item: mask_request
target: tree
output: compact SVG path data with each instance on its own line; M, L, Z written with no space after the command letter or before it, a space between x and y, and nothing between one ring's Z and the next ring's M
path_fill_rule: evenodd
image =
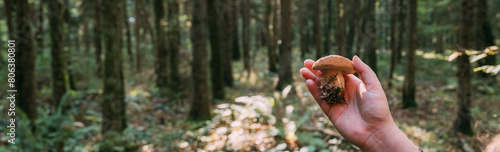
M8 36L10 40L14 39L14 31L15 33L14 26L13 15L14 11L13 7L17 4L14 3L16 2L12 0L4 0L5 13L7 25L8 31Z
M344 2L343 0L337 0L337 7L336 11L337 19L337 29L336 33L337 51L338 54L344 56L346 55L345 41L346 37L345 28L345 13L341 12L344 11L345 11L345 7ZM372 1L368 2L371 3ZM340 7L343 6L344 6L344 7Z
M315 45L316 51L316 58L318 59L322 57L321 42L321 32L320 34L321 25L320 21L321 15L320 7L321 3L321 0L315 0L315 2L313 5L314 9L313 7L314 12L313 33L314 37L313 37ZM284 19L282 15L282 20ZM281 25L284 26L284 24ZM283 7L283 4L282 5ZM281 52L280 53L281 55ZM281 67L281 64L280 65Z
M345 14L350 16L348 18L347 16L349 27L345 48L346 52L345 56L351 58L349 57L353 56L353 51L352 51L354 43L354 39L356 34L355 32L359 25L358 26L359 20L359 15L360 17L359 10L360 0L351 0L350 3L350 5L345 5L350 7L345 9L350 13Z
M126 40L126 48L129 59L129 62L132 66L134 62L133 61L132 44L132 37L130 28L130 24L128 20L128 11L126 5L125 5L123 9L124 20Z
M31 10L28 3L28 0L18 0L10 4L17 3L15 11L17 16L16 33L16 62L16 82L17 98L16 102L18 107L25 112L30 120L34 120L38 118L37 109L36 95L35 70L36 66L35 64L36 56L33 45L33 37L32 30L30 24L31 14ZM11 30L13 28L8 28Z
M454 123L454 129L467 135L474 135L473 129L471 124L472 120L469 109L471 105L472 86L470 82L471 74L471 65L469 60L469 56L463 50L471 49L472 45L472 24L473 16L472 12L474 9L474 0L462 0L461 5L461 15L459 29L458 45L460 48L461 55L457 57L457 65L458 89L457 87L458 107L457 116Z
M268 39L267 44L268 65L268 70L271 72L278 72L278 69L276 65L276 47L275 34L273 31L274 26L271 25L271 21L273 20L276 13L273 13L273 5L271 1L271 0L267 1L265 1L266 8L264 20L265 27L265 31ZM302 30L301 33L301 40L303 36L304 32ZM303 45L301 41L301 47ZM303 1L305 0L300 0ZM301 25L302 27L302 22Z
M101 104L102 116L102 125L101 132L105 141L111 141L121 138L114 136L113 132L120 134L126 127L126 113L125 109L126 105L125 101L124 84L122 58L122 37L123 13L123 8L125 4L123 0L118 0L116 1L102 1L101 6L107 12L102 12L102 28L104 32L102 34L104 41L105 58L104 63L104 77L103 81L104 85L103 94L103 100ZM112 151L113 147L116 143L102 144L100 151Z
M240 51L239 32L238 27L239 29L239 19L238 15L239 10L238 8L241 2L240 0L235 0L233 9L234 7L232 22L233 20L233 38L232 59L235 60L239 60L241 57Z
M135 6L134 4L135 10L135 20L136 20L134 24L135 42L136 54L135 53L136 63L136 68L137 72L141 72L142 71L141 49L141 38L143 37L141 33L142 23L143 23L142 19L144 15L143 5L143 1L141 0L135 0Z
M201 1L195 0L197 1L192 1L193 5L191 33L191 37L193 48L192 54L193 52L192 71L192 80L193 88L191 108L189 114L188 118L192 120L207 120L211 118L212 112L212 107L209 96L209 90L207 82L207 77L208 71L206 66L207 62L207 56L206 43L208 34L207 31L207 14L206 16L207 1L199 0Z
M365 53L366 62L372 69L376 74L377 72L377 66L376 45L376 31L375 12L375 1L370 0L367 5L366 8L365 20L363 24L366 26L361 27L368 30L365 30L367 38L368 43L367 41L365 48Z
M216 5L222 9L220 10L224 12L218 12L223 14L222 23L223 27L222 42L222 50L224 54L223 56L222 54L223 60L222 58L223 74L224 84L227 86L233 86L233 80L234 80L233 76L232 63L233 45L235 45L233 41L234 40L233 38L235 26L234 21L233 21L236 15L235 14L236 0L224 0L225 3L219 4L221 3L216 3Z
M390 34L391 40L390 38L391 46L391 59L389 77L388 86L391 87L392 85L391 81L393 77L393 74L396 64L397 55L396 52L398 45L399 41L396 37L396 33L398 14L399 13L397 10L398 4L398 0L392 0L391 3L391 21L390 27L391 25Z
M417 0L410 0L409 3L409 18L410 24L409 22L408 32L409 36L408 43L409 47L408 48L408 52L406 56L405 75L403 93L403 108L410 108L418 106L415 100L415 69L416 71L415 62L415 53L417 41L417 15Z
M168 58L164 28L162 24L163 21L164 23L164 18L165 14L163 4L163 0L155 0L154 3L155 20L156 36L156 61L155 70L157 78L156 83L156 84L159 89L159 95L163 97L165 97L167 94L169 88L168 83Z
M300 41L301 57L305 57L305 53L309 52L309 50L307 42L307 27L308 23L307 14L307 10L306 1L308 0L299 0L299 27L300 37Z
M403 42L405 29L406 28L405 21L406 17L407 5L404 4L405 0L399 0L399 18L398 22L399 22L398 34L397 36L400 41L399 45L397 47L396 53L397 63L400 63L400 61L402 57L402 49L404 45L404 40Z
M333 6L333 0L327 0L327 6L326 10L327 12L325 16L326 19L325 19L327 23L326 22L326 26L324 26L324 35L325 39L324 44L324 48L323 53L326 55L330 54L331 38L331 29L333 24L332 22L334 14L333 11L334 11Z
M51 59L52 75L52 91L53 101L52 106L55 108L59 107L61 99L66 93L68 89L67 86L68 82L67 77L66 61L64 49L64 29L63 24L64 26L63 15L64 11L62 1L56 0L47 0L48 7L52 15L49 15L50 34L51 40L51 53L52 61Z
M220 35L220 25L218 19L217 11L215 5L215 0L208 0L207 11L208 9L208 26L210 39L211 53L211 77L213 98L223 99L225 95L224 84L221 61L222 60Z
M479 0L477 4L478 15L477 19L479 19L479 28L478 26L479 31L477 32L479 36L479 40L478 49L483 50L487 47L496 45L495 44L495 38L493 34L491 25L489 21L488 12L488 8L486 0ZM486 55L488 56L481 60L479 60L479 66L490 65L495 65L496 63L496 56L494 55ZM480 71L480 75L484 77L488 76L488 74L484 72Z
M93 4L94 4L94 34L93 36L95 48L95 58L97 66L96 72L98 77L100 77L102 74L102 59L101 57L102 53L102 49L101 30L101 25L100 4L100 0L96 0Z
M170 67L171 73L170 71L172 85L176 90L176 87L180 85L179 60L179 47L181 42L180 41L181 37L180 36L180 31L179 10L179 4L178 0L169 0L168 3L168 19L169 23L168 38L170 57Z
M279 80L276 89L279 90L283 89L286 85L293 83L292 73L291 66L291 62L292 58L291 53L292 33L291 14L291 0L282 0L280 1L281 5L281 25L282 39L282 43L280 47L279 58L280 56L279 66L280 64L279 73Z
M241 0L241 4L242 24L242 30L243 52L243 56L244 68L247 73L248 71L248 75L250 75L250 71L251 67L250 62L250 7L250 1L248 0Z

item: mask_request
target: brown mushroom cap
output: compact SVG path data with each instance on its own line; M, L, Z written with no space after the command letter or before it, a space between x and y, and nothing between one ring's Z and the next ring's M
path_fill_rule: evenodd
M327 70L325 69L334 70L340 70L344 72L344 74L353 74L356 72L353 67L352 61L342 56L336 55L330 55L321 58L317 60L313 66L313 69L316 70Z

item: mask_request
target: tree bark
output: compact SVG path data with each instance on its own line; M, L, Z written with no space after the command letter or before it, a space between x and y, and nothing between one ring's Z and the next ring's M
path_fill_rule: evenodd
M216 0L216 6L213 6L219 8L220 8L219 13L222 13L222 18L218 21L222 20L222 42L222 51L224 55L222 55L222 60L221 65L222 63L223 76L224 84L229 87L233 86L233 82L234 78L233 79L232 61L233 45L234 45L233 41L234 23L234 16L235 10L234 8L236 4L236 0L225 0L218 4Z
M67 86L68 82L67 77L66 61L64 49L65 40L64 39L64 26L63 15L64 11L62 1L54 0L48 0L47 6L51 12L49 16L50 33L51 41L51 53L52 61L51 59L52 77L52 95L53 99L52 106L55 110L60 106L60 102L62 98L68 90Z
M156 36L156 64L155 66L157 78L156 84L159 89L159 95L162 97L166 97L169 88L168 85L168 52L167 52L164 28L163 24L165 15L163 4L163 0L155 0L154 3L155 20Z
M37 110L36 95L35 71L36 67L35 62L36 58L36 54L34 50L32 30L30 24L31 14L31 10L28 3L28 0L18 0L11 4L17 3L16 8L16 13L17 25L15 42L17 47L16 50L16 68L16 83L17 97L16 101L18 107L25 112L30 120L34 120L38 118Z
M269 0L270 1L265 1L266 9L264 17L264 22L266 35L268 40L267 41L267 46L268 64L268 68L269 72L278 72L278 71L275 54L276 54L276 46L275 35L273 31L274 26L272 26L271 22L276 14L277 13L273 13L274 7L272 6L276 4L274 4ZM301 35L301 41L303 36L304 35ZM301 34L303 34L303 31L301 31ZM301 48L302 46L302 41L301 43ZM305 0L300 0L303 1Z
M345 13L342 12L345 12L346 7L343 0L337 0L337 7L336 11L337 19L336 41L337 45L337 52L339 55L346 56L345 43L346 38L345 27ZM368 2L371 3L371 1Z
M417 46L416 45L418 40L417 37L417 24L417 0L410 0L409 3L409 21L410 21L408 29L409 36L408 43L409 47L406 56L405 75L403 93L403 108L409 108L416 107L417 105L415 98L415 69L416 71L415 62L415 51Z
M331 47L330 49L331 43L331 31L333 23L332 22L334 14L333 4L333 0L327 0L326 13L325 17L326 22L327 22L325 27L324 28L324 37L325 37L323 54L327 55L330 54L331 54Z
M280 1L281 5L281 19L282 39L282 43L280 49L280 58L279 65L280 63L279 74L279 80L276 88L277 90L281 90L287 85L293 83L292 73L291 68L291 63L292 59L291 52L292 32L291 15L291 0L282 0Z
M366 23L362 23L366 26L361 27L368 30L365 30L365 35L368 39L367 38L368 43L365 47L366 55L365 53L366 62L372 69L376 74L377 72L377 66L376 45L377 32L376 28L377 28L375 20L375 1L370 0L368 2L365 16L366 18Z
M359 10L360 1L358 0L353 0L349 3L351 4L348 9L350 17L348 17L348 21L349 27L345 48L346 52L346 57L351 58L353 55L353 50L352 52L354 42L355 34L358 25L356 24L360 21L359 20L358 8Z
M15 32L14 26L13 15L15 10L13 9L16 4L16 2L12 0L4 0L5 14L7 23L8 33L8 38L9 40L13 40L15 36L14 34Z
M496 45L495 44L495 38L493 34L491 25L489 19L488 10L488 6L485 5L487 4L486 0L479 0L477 6L480 9L476 9L479 11L478 14L479 23L480 27L479 26L480 31L476 32L480 34L480 40L481 42L478 49L483 50L487 47ZM490 65L495 65L496 63L496 56L494 55L486 55L488 56L481 60L479 60L479 66ZM489 76L489 74L481 71L479 76L485 77Z
M125 2L121 0L115 1L102 1L101 5L106 12L102 12L101 16L103 16L102 25L103 31L107 31L102 33L104 40L105 52L104 75L103 84L104 82L103 100L101 104L102 110L102 116L103 118L101 132L103 135L103 139L108 141L119 140L119 137L109 133L114 132L120 134L126 127L126 113L125 109L126 107L124 89L123 67L122 63L123 59L122 52L123 35L122 30L123 20L123 9ZM105 144L101 145L100 151L113 151L113 146L120 143L112 143L110 144Z
M37 25L38 29L36 33L35 34L35 38L37 42L37 47L41 50L43 50L44 46L43 35L44 35L43 20L44 22L43 14L44 16L43 9L43 8L45 0L40 0L39 7L37 11L39 12L34 14L34 15L38 15L33 17L37 17Z
M143 13L144 13L142 9L143 1L141 0L135 0L135 20L134 27L135 41L135 45L136 53L135 51L136 65L136 69L138 73L142 72L142 68L141 49L141 42L143 35L142 33L141 35L141 24L143 21L142 16L144 16Z
M169 24L168 37L170 57L171 82L173 87L173 89L178 89L176 88L180 85L179 58L179 47L181 42L180 41L181 37L180 36L180 31L179 10L179 4L178 0L169 0L168 3L168 16Z
M132 66L134 62L133 61L132 44L132 39L130 27L130 24L128 20L128 11L126 5L125 5L123 9L124 10L123 12L125 29L126 41L126 48L129 59L129 62L131 65Z
M391 46L391 58L389 76L388 87L391 88L392 86L391 80L393 79L393 75L396 64L397 55L396 52L399 42L399 39L396 38L396 30L397 26L398 14L399 13L397 9L398 5L398 0L391 0L391 21L390 34L391 40L390 38Z
M308 21L307 14L307 8L306 1L308 0L299 0L299 24L300 42L301 56L302 58L306 56L304 55L309 52L307 36L307 25ZM271 2L266 2L269 3ZM270 39L272 39L271 37Z
M458 31L459 36L458 45L462 54L457 59L457 65L458 89L457 87L458 107L457 116L454 125L454 129L467 135L474 135L472 124L471 126L472 119L469 108L471 107L472 86L470 82L471 74L471 65L469 60L469 56L463 50L472 48L472 36L473 16L472 12L474 9L474 0L462 0L461 5L461 14L459 32Z
M249 10L250 1L248 0L241 0L241 4L242 24L242 30L243 50L243 55L244 69L250 74L251 67L250 62L250 13L250 8Z
M322 57L323 56L322 54L321 39L321 35L320 31L321 27L320 24L321 13L320 9L321 4L321 0L315 0L314 4L313 5L314 12L313 33L314 37L313 37L316 50L316 59L318 59ZM281 25L284 26L284 24ZM280 65L281 67L281 64Z
M239 25L239 16L240 12L238 7L240 7L240 3L243 3L239 0L235 0L234 4L233 22L233 42L232 55L232 59L235 60L240 60L241 56L240 45L239 39L240 41L239 33L239 29L238 31Z
M193 49L192 74L193 86L192 101L191 108L189 114L189 119L194 120L207 120L211 118L212 114L212 105L210 101L209 94L209 88L207 82L207 77L208 71L206 67L207 61L207 52L206 48L207 34L207 17L206 12L207 5L206 1L203 0L197 1L192 1L193 4L191 38L193 45Z
M94 3L94 33L93 37L94 35L95 54L95 58L97 66L96 72L98 77L101 77L102 73L102 57L101 59L102 52L102 48L101 31L101 27L100 10L100 4L99 6L100 0L96 0Z
M216 11L217 11L215 5L216 0L208 0L207 10L208 16L208 23L209 27L208 27L210 39L211 53L211 76L212 88L213 98L219 99L223 99L225 96L225 92L224 87L225 87L222 70L221 60L222 60L220 35L220 23L218 19L218 15Z
M396 53L397 63L400 63L402 56L404 43L403 38L404 40L404 34L406 26L406 15L407 7L404 2L404 0L399 0L399 18L398 22L399 22L398 36L397 36L400 41L400 42L397 48Z

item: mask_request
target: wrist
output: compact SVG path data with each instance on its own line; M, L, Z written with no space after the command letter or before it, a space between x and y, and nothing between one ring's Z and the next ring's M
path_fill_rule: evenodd
M395 124L391 124L384 128L373 133L370 137L366 142L364 147L360 147L364 151L419 151L419 148L415 145L413 143Z

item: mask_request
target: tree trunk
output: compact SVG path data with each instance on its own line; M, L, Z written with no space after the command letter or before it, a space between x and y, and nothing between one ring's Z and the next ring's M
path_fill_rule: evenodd
M313 5L314 12L313 33L314 37L313 37L315 45L316 51L316 59L318 59L322 57L321 42L321 35L320 31L321 27L320 24L321 13L320 9L321 4L321 0L315 0L314 4ZM284 19L283 16L282 14L282 19ZM281 55L281 50L280 52L280 57ZM283 23L282 26L285 26ZM287 0L283 0L285 1ZM283 4L282 5L283 7ZM280 65L281 67L281 64Z
M240 46L239 43L240 45L239 39L240 41L239 33L239 29L238 31L239 25L239 15L237 14L240 14L238 8L239 6L240 8L240 3L243 3L239 0L235 0L233 10L233 31L234 35L233 36L233 42L232 55L232 59L235 60L240 60L241 56Z
M323 54L327 55L330 54L331 54L331 47L330 49L331 43L331 31L333 23L332 23L334 11L333 6L333 0L327 0L326 12L327 12L325 16L327 24L326 25L324 28L324 37L325 37Z
M166 97L169 88L168 85L168 56L167 52L164 28L165 27L161 24L164 22L164 18L165 14L163 4L163 0L155 0L154 3L155 20L156 36L156 64L155 66L157 78L156 84L159 89L159 95L162 97Z
M339 55L346 56L345 43L346 38L345 27L345 13L342 12L345 12L346 7L343 0L337 0L337 7L336 11L337 19L337 25L336 30L337 28L336 34L337 52ZM368 2L371 3L371 1Z
M307 42L307 25L308 21L307 14L307 10L306 1L308 0L299 0L299 25L300 41L301 57L304 58L306 53L310 52L309 51L308 45ZM269 3L271 2L267 2L265 3ZM273 11L271 10L270 10L271 12ZM271 18L270 16L269 18ZM271 37L270 39L272 39ZM272 7L271 8L272 10Z
M454 129L467 135L474 135L472 124L471 126L472 119L469 108L471 107L472 86L470 82L471 74L471 65L469 60L469 56L465 54L464 49L471 49L472 45L472 36L473 16L472 12L474 9L474 0L462 0L461 5L461 15L459 31L459 38L458 45L462 54L457 59L457 65L458 89L457 87L458 107L457 116L454 125Z
M17 97L16 102L19 108L25 112L30 120L34 120L38 118L37 111L36 94L35 71L36 67L35 62L36 58L36 54L34 50L32 30L30 24L31 14L31 10L29 7L28 0L17 0L11 4L17 3L16 9L16 15L17 23L16 36L15 40L17 48L16 49L16 61L17 65L16 74L16 83Z
M83 36L84 50L85 54L87 54L89 52L90 48L90 39L89 24L86 19L85 21L84 19L83 26L83 31L82 31L83 33L82 38Z
M353 0L349 3L351 4L348 9L350 17L348 17L348 21L349 27L346 44L345 47L346 53L346 57L351 58L352 58L353 54L353 50L352 52L355 35L355 32L358 25L357 24L359 21L359 16L358 11L360 3L360 1L358 0Z
M220 8L219 13L222 13L223 17L222 19L218 19L218 21L222 21L222 33L221 37L222 41L222 53L225 55L222 55L222 60L221 65L222 63L223 76L224 84L227 86L233 86L233 82L234 78L233 77L232 62L233 44L234 46L233 40L234 24L233 20L234 20L234 8L236 4L236 0L225 0L221 2L223 3L219 3L216 1L215 5L216 3L217 8Z
M176 88L180 85L179 58L179 54L180 38L181 40L180 33L179 8L179 4L178 0L169 0L168 3L168 16L169 24L168 37L170 57L171 82L172 82L173 89L178 89Z
M101 33L101 29L100 29L102 25L101 26L100 11L100 4L99 6L100 1L98 0L96 0L94 3L94 36L95 54L95 58L97 66L97 68L96 72L98 77L100 77L102 74L102 57L101 59L102 51L102 46Z
M368 1L366 12L368 14L365 14L366 20L365 26L361 28L367 29L365 35L368 39L367 40L368 42L365 48L366 54L365 53L366 62L372 69L376 74L377 72L377 66L376 45L376 41L377 35L376 28L377 28L375 20L375 1L369 0L371 1Z
M275 35L273 31L274 26L271 25L271 22L276 14L277 13L272 13L274 9L273 5L271 0L267 1L265 1L266 8L264 18L265 31L267 39L267 46L268 64L268 68L269 72L278 72L278 68L276 66L275 54L276 50L276 46ZM301 30L301 34L303 33Z
M64 47L64 36L63 5L61 1L55 0L48 0L48 7L52 15L49 15L50 34L51 40L51 53L52 61L51 59L52 77L52 91L53 101L52 105L56 110L60 105L60 101L67 91L67 83L68 85L67 74Z
M43 51L44 45L43 37L44 33L43 22L44 18L43 17L43 7L45 0L40 0L39 7L37 11L39 12L37 13L35 13L36 16L33 17L37 17L37 25L38 29L36 33L35 34L35 38L37 42L37 47L41 50Z
M416 107L417 105L415 98L415 69L416 71L415 62L415 51L417 46L416 45L418 40L417 37L417 26L416 28L417 20L417 0L410 0L409 3L409 21L410 21L408 29L409 36L408 43L409 47L406 56L405 77L404 81L403 96L403 108L409 108Z
M280 63L279 74L279 80L276 89L278 90L282 90L286 85L291 84L293 83L291 61L292 61L291 50L292 35L291 12L291 0L282 0L280 1L281 5L281 19L282 39L282 43L280 49L280 58L279 65Z
M132 66L134 62L133 61L132 44L132 39L130 27L130 24L128 20L128 14L127 5L125 5L123 9L124 10L123 12L125 29L126 41L126 48L129 59L129 62L131 66Z
M437 31L436 36L437 37L436 40L436 53L444 54L443 39L443 29L442 31L441 29ZM440 29L442 26L442 19L443 13L440 11L435 12L437 13L438 18L436 19L437 21L437 25Z
M8 38L9 40L13 40L15 36L14 35L15 32L14 27L13 15L15 10L12 8L17 4L15 4L16 2L12 0L4 0L4 7L6 12L5 13L7 23L8 33Z
M207 62L207 52L206 48L207 34L207 18L206 11L207 5L206 1L203 0L197 1L192 1L193 5L192 26L191 33L191 37L193 48L192 74L193 84L192 102L191 107L189 114L189 119L194 120L207 120L211 118L212 112L211 104L209 96L209 88L207 83L207 79L208 71L206 66Z
M208 23L209 37L211 49L211 76L212 88L213 98L219 99L223 99L225 97L225 93L224 86L225 86L223 77L221 61L222 59L221 54L222 56L221 49L221 43L219 35L220 35L220 23L218 19L219 17L215 5L216 0L208 0L207 10L208 16Z
M481 42L478 49L483 50L487 47L496 45L495 44L495 38L492 31L491 25L489 21L488 10L488 6L485 5L487 4L486 0L479 0L477 7L480 8L476 10L480 11L478 13L479 24L480 26L479 29L481 30L476 33L480 33L480 37L479 37ZM495 65L496 63L496 56L494 55L488 55L488 56L481 60L479 60L479 66L490 65ZM481 71L479 76L485 77L489 76L489 74Z
M390 34L391 40L390 38L391 46L391 58L389 76L388 87L391 88L392 86L391 80L393 79L393 75L396 64L397 55L396 52L399 42L399 39L396 38L396 33L398 14L399 13L397 9L398 5L398 0L392 0L391 3L391 21Z
M143 13L144 13L142 9L141 10L143 1L141 0L135 0L135 20L136 20L134 24L135 42L136 54L135 53L136 63L136 67L137 73L140 73L142 71L141 54L141 42L143 34L141 34L141 27Z
M399 0L399 23L398 36L397 36L400 41L399 45L397 46L396 55L397 63L400 63L402 56L404 43L403 38L404 40L404 34L406 26L405 24L406 19L406 15L407 7L404 2L404 0Z
M249 10L250 1L248 0L241 0L241 4L242 24L242 30L243 50L243 55L244 69L250 74L251 67L250 62L250 13L250 8Z

